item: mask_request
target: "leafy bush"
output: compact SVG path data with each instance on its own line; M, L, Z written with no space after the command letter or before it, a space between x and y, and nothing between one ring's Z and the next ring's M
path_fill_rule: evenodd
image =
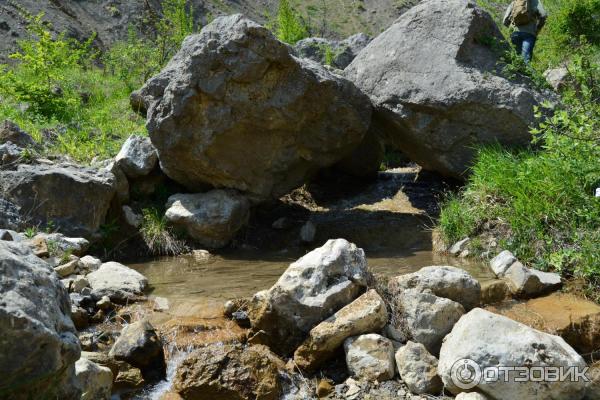
M288 0L280 0L276 20L276 26L275 28L276 36L282 41L289 44L294 44L310 35L306 26L296 11L291 6Z
M187 6L187 0L162 0L161 4L162 8L162 15L154 23L156 34L154 41L155 48L155 52L158 58L156 63L161 67L178 51L184 39L189 35L195 32L194 25L194 18L192 8Z
M27 30L32 39L18 41L19 50L9 57L18 61L18 68L12 69L3 66L0 72L0 88L4 95L12 96L16 101L28 104L30 111L46 117L54 117L65 119L72 115L81 100L77 93L75 85L68 78L70 71L82 68L83 64L90 60L90 47L94 37L82 44L65 38L63 33L54 38L42 21L43 13L29 18Z
M594 44L600 44L600 0L563 0L560 7L556 11L553 17L552 30L556 38L560 38L563 43L568 44L578 43L581 37L584 37L587 42Z

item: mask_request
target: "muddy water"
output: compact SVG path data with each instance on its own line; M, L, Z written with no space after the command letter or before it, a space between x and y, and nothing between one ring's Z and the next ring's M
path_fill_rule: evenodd
M149 295L168 298L171 308L170 313L178 316L192 315L205 318L217 316L221 311L223 303L228 299L250 296L260 290L266 289L273 285L286 268L302 254L273 254L269 255L247 252L228 255L212 256L208 261L200 261L191 256L161 259L145 263L129 265L148 278L150 286ZM433 265L452 265L464 268L479 280L485 281L494 278L487 267L475 262L467 262L458 258L438 256L429 250L407 254L392 255L388 253L372 254L368 259L370 268L376 273L392 276L413 272L424 266Z

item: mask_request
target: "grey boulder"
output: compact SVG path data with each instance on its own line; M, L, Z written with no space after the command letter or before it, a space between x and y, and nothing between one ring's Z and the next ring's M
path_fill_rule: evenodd
M66 235L88 237L92 236L104 222L111 202L115 194L115 179L113 174L107 171L81 167L69 164L48 165L42 164L35 165L21 164L14 170L0 170L0 198L9 212L0 214L0 226L17 230L24 227L26 221L29 226L44 226L51 225Z
M129 300L134 300L142 294L148 283L146 278L136 271L116 262L108 262L103 264L96 270L86 276L92 291L92 295L99 299L107 295L111 301L119 303L125 302Z
M482 370L489 367L554 367L574 367L582 371L586 364L582 357L560 337L541 332L505 317L477 308L461 318L452 331L445 339L440 352L438 371L447 389L456 394L465 391L455 380L460 369L453 366L458 362L469 359ZM481 380L475 379L470 390L475 390L492 399L501 400L534 400L541 399L564 400L578 400L583 398L587 383L583 379L554 381L534 379L525 382L515 381L517 375L514 371L510 373L498 369L499 379L494 379L494 374L485 374Z
M450 266L430 266L425 267L414 273L402 275L389 280L389 289L392 294L398 293L406 289L417 289L421 291L429 290L437 296L447 298L461 304L467 311L479 305L481 297L481 287L478 281L471 276L468 272L459 268Z
M77 379L82 390L81 400L110 400L113 380L113 372L107 367L99 365L87 359L82 357L75 363L76 375Z
M13 122L9 120L4 120L0 125L0 144L5 144L9 142L17 146L24 148L34 146L37 144L32 137L27 133L20 129L18 125Z
M194 192L204 191L207 184L217 187L236 189L256 201L279 197L300 186L318 170L332 165L350 153L362 140L369 127L372 109L369 99L354 84L311 61L293 57L287 45L277 40L269 30L239 15L216 18L198 34L190 36L184 41L181 49L160 74L152 78L133 96L149 108L147 127L152 141L158 152L161 167L165 174Z
M346 69L344 75L370 96L374 106L374 127L386 136L387 140L424 168L461 179L473 161L476 146L497 143L509 146L520 146L530 143L529 127L535 120L533 107L540 104L544 97L527 85L513 82L503 77L498 65L501 53L493 42L506 47L504 40L492 17L472 0L429 0L420 3L401 16L392 26L373 40Z
M409 341L396 352L395 357L396 362L402 381L405 382L411 392L415 394L422 394L441 395L443 384L437 373L438 360L428 352L422 344Z
M188 235L202 245L211 248L218 248L226 246L241 228L247 224L249 217L250 205L247 199L235 191L214 190L206 193L194 194L177 194L170 197L167 203L166 219L173 225L182 227Z
M80 392L75 381L75 363L80 357L80 347L75 328L70 317L70 302L68 293L50 266L34 255L28 247L12 242L0 241L0 375L0 391L2 397L16 400L38 398L57 398L69 400L79 399Z
M349 338L344 342L344 346L346 357L346 362L348 369L352 376L369 381L376 381L381 382L392 379L395 373L394 346L390 340L378 334L371 333L355 337Z

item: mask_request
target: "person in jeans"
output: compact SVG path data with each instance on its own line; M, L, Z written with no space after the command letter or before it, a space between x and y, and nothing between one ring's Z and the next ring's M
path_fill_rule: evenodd
M542 0L528 0L529 14L529 21L523 24L518 24L513 21L513 9L517 0L513 0L507 9L503 21L504 25L513 29L511 36L511 40L517 51L522 56L526 63L530 62L532 58L535 45L538 35L545 23L548 15L541 1Z

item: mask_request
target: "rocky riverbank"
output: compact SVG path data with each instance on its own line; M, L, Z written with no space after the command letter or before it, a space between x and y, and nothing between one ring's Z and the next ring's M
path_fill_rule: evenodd
M402 247L410 251L430 250L437 242L426 226L436 214L438 196L451 184L433 173L464 180L476 146L493 143L516 147L529 142L534 107L554 96L535 89L530 82L510 80L499 67L500 55L490 41L506 45L491 17L470 0L429 0L411 9L374 40L361 35L337 44L345 57L328 67L310 39L293 49L276 39L268 29L241 15L222 16L188 39L164 70L131 95L131 106L146 117L149 137L130 135L116 157L81 166L61 157L49 160L38 155L38 144L16 125L5 121L0 128L0 360L0 399L46 398L103 400L108 398L209 400L406 399L446 398L490 400L596 399L600 390L596 381L518 380L512 370L490 379L457 374L457 369L496 371L500 367L538 371L542 368L591 368L588 377L600 376L593 364L600 340L598 306L576 298L574 309L561 308L561 276L528 268L490 238L487 250L490 261L485 283L463 269L446 265L421 265L414 273L379 275L369 268L365 252ZM293 247L305 254L286 268L276 282L249 297L231 298L217 315L199 317L193 307L184 314L170 308L169 299L147 295L153 290L146 276L115 260L121 255L188 253L193 266L206 264L211 251L259 249L286 251ZM418 163L383 172L379 171L386 147L401 150L406 158ZM529 318L521 310L548 303L562 317L550 324ZM459 259L470 255L468 238L441 250Z

